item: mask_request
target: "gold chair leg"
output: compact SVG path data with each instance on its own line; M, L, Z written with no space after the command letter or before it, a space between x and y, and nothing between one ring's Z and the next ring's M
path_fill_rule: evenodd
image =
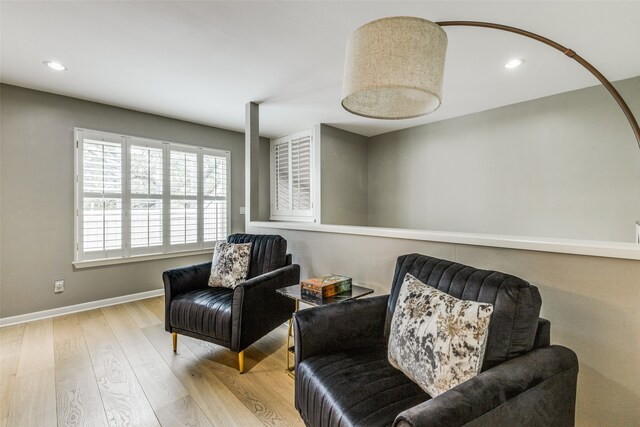
M295 366L292 367L290 362L291 352L290 350L291 346L291 340L293 337L292 326L293 322L293 318L290 318L288 322L288 330L286 346L285 351L286 349L286 373L294 379L294 374Z
M239 371L241 375L244 371L244 351L242 351L238 353Z
M177 333L172 333L172 340L173 348L173 352L177 352Z

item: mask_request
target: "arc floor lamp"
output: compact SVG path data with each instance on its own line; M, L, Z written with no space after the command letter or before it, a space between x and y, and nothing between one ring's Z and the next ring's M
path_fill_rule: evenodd
M370 22L357 29L349 38L346 54L342 105L349 112L365 117L383 119L404 119L422 116L433 112L440 106L443 73L448 38L442 27L451 26L482 27L514 33L539 41L563 53L584 67L602 83L618 104L627 118L640 148L640 126L623 98L607 78L597 69L573 50L543 36L518 28L494 23L471 21L451 21L433 22L419 17L387 17Z
M536 40L561 52L581 65L600 81L618 104L628 121L640 149L640 126L624 99L607 78L597 69L574 51L550 39L522 29L495 23L471 21L450 21L434 22L421 18L404 16L384 18L370 22L357 29L348 40L346 53L343 86L342 106L351 113L365 117L381 119L404 119L422 116L435 111L441 104L441 94L447 43L447 36L442 27L455 26L483 27L513 33ZM640 220L636 225L638 243L640 243Z

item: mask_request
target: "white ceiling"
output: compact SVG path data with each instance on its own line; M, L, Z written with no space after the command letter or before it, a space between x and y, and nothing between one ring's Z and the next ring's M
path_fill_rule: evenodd
M516 35L480 28L446 27L449 43L442 108L428 117L399 121L370 120L349 114L339 106L345 43L350 33L364 23L384 16L409 15L435 20L472 20L496 22L534 31L577 51L613 81L640 75L640 2L532 1L383 2L268 1L258 2L229 1L201 2L173 1L157 2L53 2L3 1L0 5L0 78L3 82L239 131L244 129L244 104L250 101L260 102L260 131L263 136L274 137L322 122L369 136L598 84L594 77L571 60L547 46ZM43 60L57 60L70 68L61 74L43 67ZM513 71L504 70L503 64L513 57L526 57L525 65Z

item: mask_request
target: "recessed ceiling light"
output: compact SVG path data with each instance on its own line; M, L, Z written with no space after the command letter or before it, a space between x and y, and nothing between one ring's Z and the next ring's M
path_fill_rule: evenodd
M60 63L53 61L44 61L43 64L52 69L58 71L63 71L67 70L67 67Z
M518 67L524 63L526 61L523 59L519 58L517 59L513 59L507 62L504 66L504 68L509 69L514 69Z

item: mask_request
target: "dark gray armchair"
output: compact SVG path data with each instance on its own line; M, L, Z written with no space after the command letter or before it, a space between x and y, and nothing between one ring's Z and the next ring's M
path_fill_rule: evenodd
M572 426L574 422L578 362L575 353L564 347L550 345L550 322L539 318L541 299L537 288L519 278L498 272L481 270L460 264L411 253L398 258L390 295L381 296L299 311L294 316L295 354L296 362L295 405L307 426L440 426ZM494 303L482 372L477 376L433 398L387 362L387 345L389 329L401 284L407 271L429 285L462 299Z
M269 235L232 234L226 239L230 243L253 243L247 279L234 289L208 286L211 267L211 262L167 271L163 273L165 292L165 330L173 334L173 350L177 350L177 333L211 342L228 348L238 353L240 374L244 371L244 350L256 341L290 318L295 309L295 301L275 293L278 288L299 283L300 269L298 265L292 264L291 255L286 253L287 241L280 236Z

